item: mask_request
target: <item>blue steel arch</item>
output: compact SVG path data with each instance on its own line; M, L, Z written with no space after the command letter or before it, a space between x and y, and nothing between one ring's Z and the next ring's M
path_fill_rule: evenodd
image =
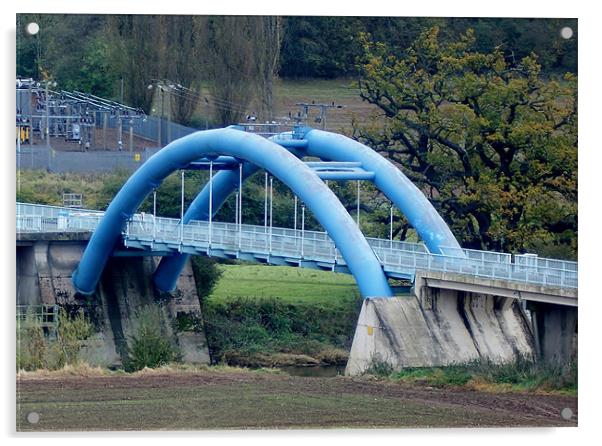
M330 161L350 161L361 162L364 169L375 173L374 185L385 194L406 217L432 253L442 253L441 246L448 247L461 248L450 229L425 196L394 164L370 148L356 141L342 135L314 129L308 127L295 130L294 134L288 133L280 138L276 136L271 139L300 157L311 156ZM188 254L178 254L162 259L155 273L155 282L161 290L172 290L188 258ZM238 172L222 171L215 176L213 186L213 208L215 214L228 197L238 186ZM207 185L193 201L184 216L184 221L208 219L209 191ZM243 164L243 181L257 171L258 167L248 163Z
M106 262L119 239L124 224L134 213L149 193L160 185L164 178L174 171L185 168L192 162L200 158L216 158L220 155L229 155L241 160L246 160L270 172L288 186L304 201L331 236L355 278L362 296L391 296L392 292L379 262L358 227L334 194L319 178L314 172L294 155L277 144L262 137L232 128L225 128L198 132L176 140L158 152L134 172L111 202L84 252L72 279L75 289L82 294L93 294Z

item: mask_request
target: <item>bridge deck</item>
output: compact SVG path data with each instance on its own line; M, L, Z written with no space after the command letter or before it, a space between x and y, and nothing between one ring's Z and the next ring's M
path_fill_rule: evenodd
M324 269L342 272L349 272L344 260L327 233L322 232L218 222L195 221L182 225L179 220L140 214L136 214L122 231L123 244L130 252L153 253L159 255L180 252L250 260L266 263ZM463 249L444 249L444 255L430 253L424 244L373 238L366 239L377 256L387 276L391 278L413 280L417 271L435 271L448 272L483 278L500 279L516 282L563 288L578 288L577 263L536 257ZM69 232L94 231L104 213L99 211L17 203L17 232Z

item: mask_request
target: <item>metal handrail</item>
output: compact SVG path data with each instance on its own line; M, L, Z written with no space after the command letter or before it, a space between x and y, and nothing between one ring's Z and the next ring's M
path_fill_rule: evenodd
M344 259L326 232L272 227L270 231L264 226L219 222L211 222L211 237L209 237L209 222L193 220L182 226L180 219L161 217L141 213L133 215L124 227L123 236L126 246L131 242L146 242L152 247L158 244L193 247L197 249L207 250L211 238L211 249L218 249L316 261L336 265L345 265ZM577 263L559 260L457 248L442 248L443 254L431 254L424 244L373 238L366 239L387 272L395 272L413 276L417 270L427 270L458 273L482 277L551 286L578 288ZM94 231L105 212L53 206L17 203L17 232L39 232Z

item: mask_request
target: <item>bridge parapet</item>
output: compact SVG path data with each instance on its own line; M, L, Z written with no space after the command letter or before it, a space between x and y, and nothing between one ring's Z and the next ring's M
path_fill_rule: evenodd
M524 296L550 296L558 293L547 291L559 289L569 297L562 302L576 301L578 282L577 263L519 255L455 248L444 248L444 254L431 254L424 244L366 237L388 277L413 280L417 271L429 271L432 279L444 277L455 277L454 282L476 286L488 286L492 289L522 291ZM124 245L149 251L162 251L169 250L175 252L206 253L211 249L241 254L272 256L280 264L279 256L299 265L305 260L314 260L345 272L345 261L327 232L219 222L194 221L184 224L178 219L159 217L140 213L134 215L125 226L122 235ZM22 239L26 233L50 233L91 232L95 230L103 215L102 211L17 203L17 232ZM550 301L534 297L528 300Z

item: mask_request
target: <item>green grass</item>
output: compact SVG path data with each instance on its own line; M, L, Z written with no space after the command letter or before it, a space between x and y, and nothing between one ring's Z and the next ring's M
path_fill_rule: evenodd
M467 363L440 367L406 368L396 372L386 363L375 361L366 373L398 381L410 383L420 383L436 387L455 386L466 386L479 390L502 391L532 391L550 392L577 396L577 363L562 367L554 364L536 363L524 357L520 357L513 361L500 364L485 360L477 360Z
M320 378L306 379L281 375L240 372L217 373L208 371L188 375L124 376L27 380L20 381L16 414L17 431L159 430L291 428L382 427L397 428L401 427L536 426L575 425L558 416L541 415L540 411L529 412L533 405L519 405L519 413L493 407L484 407L475 403L440 401L431 399L407 398L402 394L390 394L391 389L382 383L366 383L359 385L344 379ZM27 415L32 412L40 413L39 424L27 423Z
M257 298L275 298L288 303L335 303L339 305L353 304L359 294L355 281L351 275L299 268L279 266L249 265L218 265L223 273L209 300L222 301L238 297Z

